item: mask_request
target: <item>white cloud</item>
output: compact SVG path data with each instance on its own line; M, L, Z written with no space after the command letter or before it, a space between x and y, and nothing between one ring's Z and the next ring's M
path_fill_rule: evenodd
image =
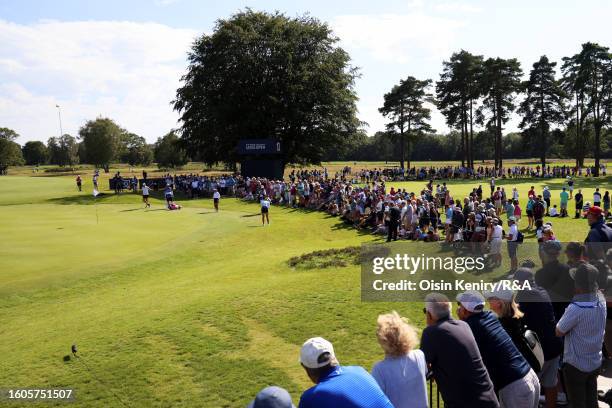
M459 3L455 2L453 3L441 3L434 6L434 9L439 12L449 13L453 13L457 12L462 13L478 13L483 11L482 9L476 6L466 3Z
M462 22L447 18L431 16L419 13L410 14L351 15L338 16L332 21L331 25L341 40L341 44L350 50L357 49L365 50L371 57L384 62L406 63L412 61L416 58L437 58L447 55L452 48L453 41L456 31L465 25Z
M74 135L85 121L100 115L113 118L122 126L152 141L177 125L178 116L169 105L174 96L186 67L186 54L197 33L193 30L172 28L163 24L108 21L87 21L73 22L41 21L27 26L0 20L0 76L3 80L0 86L0 126L11 127L22 135L20 142L33 139L44 140L58 133L56 102L61 105L64 131Z

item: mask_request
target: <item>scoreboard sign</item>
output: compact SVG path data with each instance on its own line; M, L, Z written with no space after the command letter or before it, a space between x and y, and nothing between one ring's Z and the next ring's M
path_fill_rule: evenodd
M281 153L281 142L277 140L273 139L245 139L239 141L238 148L238 153L242 155L277 155Z

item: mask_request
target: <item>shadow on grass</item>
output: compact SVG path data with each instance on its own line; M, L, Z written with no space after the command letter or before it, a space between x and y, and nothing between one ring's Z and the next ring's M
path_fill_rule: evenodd
M256 217L262 215L258 213L253 213L255 214L246 214L241 216L241 218Z
M136 208L130 209L122 210L119 212L130 212L134 211L143 210L143 208L141 207L140 208Z

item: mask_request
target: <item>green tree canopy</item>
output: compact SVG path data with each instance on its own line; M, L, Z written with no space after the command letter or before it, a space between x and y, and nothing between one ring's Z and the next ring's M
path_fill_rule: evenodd
M60 137L51 137L48 141L47 146L49 158L49 163L61 166L72 166L79 163L79 156L78 154L79 146L75 138L69 134L65 134Z
M15 141L19 136L19 134L15 131L9 128L3 127L1 128L0 129L0 139L4 139L10 141Z
M146 143L146 139L133 133L123 132L120 137L120 160L133 166L138 165L148 165L152 162L154 157L152 148Z
M29 141L25 143L22 149L23 156L26 164L31 165L38 165L46 163L48 156L47 148L43 142L39 141Z
M523 117L519 127L522 129L530 129L532 132L527 133L533 135L537 134L536 142L540 156L542 168L546 166L546 154L549 147L548 140L548 135L552 124L561 124L565 122L566 118L564 103L565 94L561 88L559 83L555 78L555 70L556 62L550 62L545 55L540 58L538 62L534 63L528 80L524 85L526 93L526 97L522 102L518 111Z
M425 133L434 131L428 123L431 118L431 114L430 109L425 106L426 101L433 103L433 96L428 91L432 81L428 79L422 81L410 76L404 80L401 80L399 85L394 86L390 92L384 95L384 104L379 110L385 117L389 117L390 121L386 126L389 131L399 134L400 150L400 166L404 169L406 139L408 139L408 151L410 155L410 138ZM410 167L410 161L407 166Z
M9 166L14 166L23 165L23 158L21 149L20 145L13 141L3 137L0 137L0 175L5 175Z
M185 150L183 149L181 141L174 131L172 131L162 137L158 138L154 150L155 160L159 168L178 168L188 163L189 158Z
M285 163L318 163L328 149L344 143L346 136L355 132L359 125L356 114L354 83L357 71L349 65L349 55L337 45L338 40L327 25L309 16L290 18L278 12L273 14L247 10L238 13L226 20L218 20L212 35L204 35L196 40L189 55L189 65L183 79L183 86L177 90L174 108L181 113L181 135L192 157L201 157L208 165L216 162L235 163L238 159L236 148L239 140L250 138L276 138L283 142L283 156Z
M480 81L481 93L484 97L483 104L478 110L478 123L485 123L488 128L494 131L495 144L494 144L495 168L501 168L503 164L502 156L503 150L502 136L503 126L510 118L510 114L514 111L515 107L514 101L517 93L521 91L521 79L522 71L520 67L520 63L515 59L488 58L483 64L483 71L482 80Z
M443 61L443 71L439 80L436 84L437 106L443 114L449 127L460 129L462 144L461 142L462 163L473 168L473 136L474 115L477 101L482 91L480 84L482 78L483 60L482 55L474 55L462 49L461 51L452 55L450 61Z
M79 137L82 141L88 162L100 167L108 168L109 163L116 158L117 153L119 149L120 140L123 130L112 120L108 118L96 118L98 119L88 121L79 129Z
M565 86L572 90L576 98L576 121L579 126L584 124L584 120L588 115L592 118L594 133L595 176L599 174L601 151L601 141L602 129L612 124L612 55L608 48L595 43L588 42L582 45L582 49L580 53L564 59L563 69ZM579 116L582 109L582 121ZM582 133L579 127L577 135Z

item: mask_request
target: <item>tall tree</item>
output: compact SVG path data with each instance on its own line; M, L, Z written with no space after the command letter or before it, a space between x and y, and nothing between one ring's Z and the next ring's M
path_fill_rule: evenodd
M255 12L248 9L225 20L218 20L212 34L202 36L196 40L189 55L189 67L182 79L183 85L177 92L174 108L181 113L181 136L191 156L201 157L208 165L217 162L235 163L238 158L236 148L239 140L247 138L275 138L283 142L283 158L285 163L319 163L327 149L344 143L346 136L355 132L360 124L356 117L356 95L353 84L358 72L349 65L349 55L337 45L338 40L327 25L310 16L290 18L280 13Z
M88 121L79 129L79 137L82 141L88 162L102 168L108 173L109 164L116 158L119 148L121 135L124 131L112 120L108 118L96 118L98 119Z
M458 128L461 132L461 155L462 165L474 168L473 139L473 129L476 105L481 93L480 82L482 74L483 57L479 55L474 55L462 49L461 51L452 55L450 61L443 61L443 71L438 82L436 82L437 105L446 118L447 125L452 128Z
M539 61L533 64L533 68L530 72L529 80L525 82L524 87L526 96L520 105L518 112L524 116L519 126L522 130L529 129L532 134L538 134L538 144L542 169L546 166L546 154L548 147L548 136L552 124L563 124L566 118L564 104L565 94L561 88L559 83L555 78L555 70L556 62L550 62L545 55L540 57Z
M483 71L482 80L480 81L482 93L484 97L483 104L478 110L478 121L481 123L486 123L487 127L494 131L495 139L494 147L495 163L495 167L499 169L503 166L502 152L503 154L502 136L503 126L509 119L511 114L515 108L514 100L516 95L521 90L521 82L520 78L522 73L519 62L515 59L488 58L483 64Z
M23 164L23 158L21 149L20 145L13 141L7 138L0 137L0 175L5 175L9 166L17 166Z
M419 80L411 76L407 78L400 81L399 85L394 86L390 92L384 95L384 104L379 110L385 117L389 117L390 121L386 126L389 132L397 133L399 137L400 149L400 166L404 169L404 162L406 158L406 149L408 152L408 168L410 168L410 138L428 132L435 132L427 122L431 119L431 110L424 105L428 102L433 104L433 95L427 91L433 81L429 80Z
M159 168L179 168L188 163L189 158L185 150L183 149L181 141L173 130L164 136L159 138L155 144L154 155L155 153L155 160Z
M583 167L586 154L587 134L585 127L585 123L587 119L588 107L585 101L585 90L584 77L581 73L581 67L576 54L572 57L563 57L563 64L561 68L563 75L561 82L562 87L567 94L572 95L574 116L570 121L569 126L573 126L574 144L573 154L575 158L577 167Z
M38 165L46 163L48 155L46 147L43 142L39 141L29 141L25 143L22 149L23 156L27 165Z
M582 45L582 49L580 53L564 59L563 69L566 83L573 89L577 99L576 105L583 104L587 107L584 116L592 116L594 130L594 140L595 176L599 175L601 151L601 133L604 128L612 123L612 55L609 51L609 47L604 47L598 44L589 42ZM580 124L580 117L575 120ZM581 134L582 129L578 129Z

